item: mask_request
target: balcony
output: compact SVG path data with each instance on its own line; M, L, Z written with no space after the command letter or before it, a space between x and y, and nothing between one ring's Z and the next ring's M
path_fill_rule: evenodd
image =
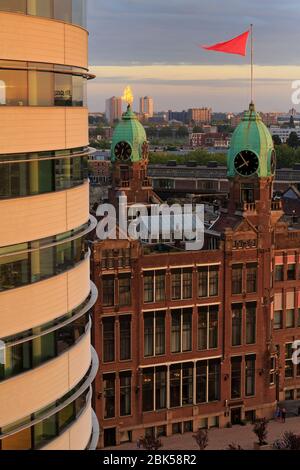
M144 179L142 183L143 188L144 187L148 187L152 188L152 179L147 177L147 178Z
M116 179L116 187L124 189L129 188L130 188L130 181L128 180L122 180L118 179L117 181Z
M274 211L281 211L282 209L282 201L280 200L276 201L272 201L271 206L271 210Z

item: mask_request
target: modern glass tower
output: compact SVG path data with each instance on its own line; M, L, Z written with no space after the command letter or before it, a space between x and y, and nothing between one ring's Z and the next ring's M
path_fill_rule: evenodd
M91 255L85 239L97 222L89 215L89 186L87 176L88 140L88 112L86 102L86 85L89 78L87 53L88 33L85 28L85 0L0 0L0 278L0 450L29 449L81 450L95 448L98 440L98 425L91 407L91 386L98 367L97 357L91 345L90 333L91 323L90 311L96 300L96 289L90 281L89 259Z

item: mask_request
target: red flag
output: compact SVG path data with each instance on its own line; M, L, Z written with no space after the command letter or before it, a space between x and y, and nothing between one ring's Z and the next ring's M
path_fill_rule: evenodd
M246 55L246 51L247 43L250 31L248 30L242 34L228 41L216 44L211 46L205 46L207 45L200 46L204 49L231 54L236 54L244 56Z

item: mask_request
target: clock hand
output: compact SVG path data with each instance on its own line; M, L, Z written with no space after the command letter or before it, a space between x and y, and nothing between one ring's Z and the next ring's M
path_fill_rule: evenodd
M245 166L248 166L248 164L245 160L245 163L244 163L238 167L239 169Z
M247 162L241 153L239 154L242 159L244 163L244 164L248 166L248 163L250 162Z

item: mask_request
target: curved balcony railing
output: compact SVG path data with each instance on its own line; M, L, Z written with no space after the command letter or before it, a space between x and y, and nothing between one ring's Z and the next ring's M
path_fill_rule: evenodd
M0 448L3 450L10 450L13 438L13 449L17 450L15 446L17 441L20 446L20 450L36 450L42 448L61 435L77 420L90 404L91 396L91 385L95 378L98 369L99 363L95 350L92 347L92 362L89 370L78 384L74 388L61 398L50 404L46 408L37 411L31 415L24 418L16 423L13 423L0 429Z

